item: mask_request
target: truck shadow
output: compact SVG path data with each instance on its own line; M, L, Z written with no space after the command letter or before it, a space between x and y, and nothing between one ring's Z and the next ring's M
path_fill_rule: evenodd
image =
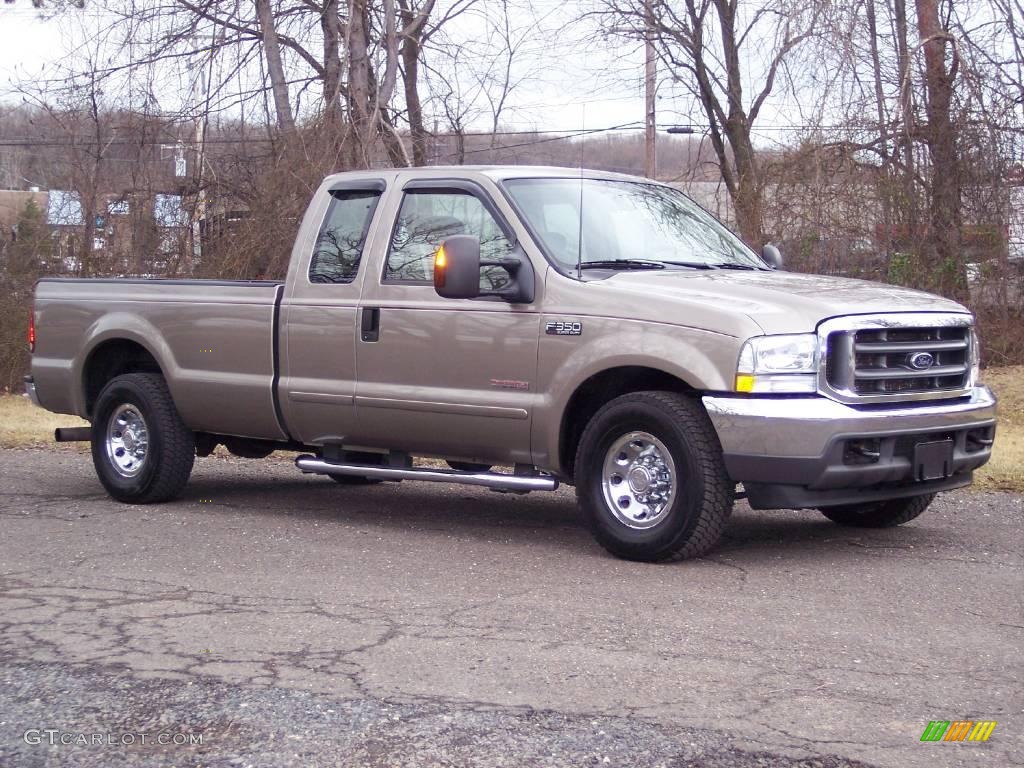
M572 488L561 488L557 492L522 495L501 494L477 488L407 482L362 486L341 486L326 478L225 479L195 477L176 506L186 505L205 515L242 512L262 516L288 516L353 525L383 533L387 531L440 532L463 539L498 541L507 546L528 545L611 558L592 539L578 514ZM817 559L872 550L899 550L938 544L946 538L921 523L894 529L870 530L846 528L832 524L815 511L756 512L738 501L722 542L707 556L712 559L726 555L735 564L784 559ZM671 565L684 568L685 562Z

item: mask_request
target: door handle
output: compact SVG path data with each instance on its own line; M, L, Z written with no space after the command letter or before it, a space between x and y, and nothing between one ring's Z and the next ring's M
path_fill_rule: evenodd
M361 311L361 340L364 342L375 342L379 340L380 312L380 308L363 308Z

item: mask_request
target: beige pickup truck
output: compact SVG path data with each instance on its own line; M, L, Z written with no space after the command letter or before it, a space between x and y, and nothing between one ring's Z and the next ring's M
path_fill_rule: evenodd
M615 555L644 561L698 556L716 545L738 496L756 509L813 508L839 524L878 527L901 524L923 513L937 492L965 486L991 455L996 399L978 382L979 352L971 314L953 301L889 285L782 271L776 249L756 255L705 210L671 187L631 176L551 168L459 167L346 172L324 179L302 222L285 282L124 279L43 279L37 286L33 317L34 352L27 393L44 409L86 417L92 428L58 430L57 440L90 440L96 473L112 497L131 504L165 501L182 493L197 455L206 456L220 443L236 455L259 459L278 449L301 451L296 467L346 484L415 479L476 485L509 492L554 490L561 481L575 485L582 513L598 541Z

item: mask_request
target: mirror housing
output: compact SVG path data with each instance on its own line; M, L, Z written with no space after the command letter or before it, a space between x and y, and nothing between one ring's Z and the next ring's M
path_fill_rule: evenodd
M531 303L534 298L534 273L531 263L517 245L515 254L506 259L480 260L480 239L471 235L454 235L444 240L435 254L433 275L434 289L440 297L454 299L496 298L512 303ZM501 290L487 291L480 288L481 270L485 267L499 267L508 272L510 279L509 285Z
M468 299L477 298L480 293L480 275L481 263L479 238L467 235L457 235L445 239L435 254L433 277L435 291L444 298L459 299Z
M783 258L779 249L775 246L769 243L764 245L762 251L761 256L762 260L768 264L772 269L781 269L783 265Z

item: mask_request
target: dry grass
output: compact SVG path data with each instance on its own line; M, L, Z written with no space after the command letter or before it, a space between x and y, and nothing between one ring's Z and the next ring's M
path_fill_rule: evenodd
M1024 366L986 369L983 379L998 395L1000 402L996 444L992 460L976 474L976 485L981 488L1024 492ZM0 396L0 447L54 447L83 450L88 444L80 443L55 444L53 440L53 430L57 427L84 426L88 423L73 416L53 414L32 405L25 397L13 395Z
M23 447L49 447L72 448L86 446L86 443L55 443L53 439L54 428L61 427L89 426L87 422L75 416L52 413L35 406L25 397L17 395L2 395L0 399L0 447L6 448Z
M982 380L993 389L999 399L999 413L996 440L992 460L976 474L976 484L984 488L1024 492L1024 365L985 369Z

